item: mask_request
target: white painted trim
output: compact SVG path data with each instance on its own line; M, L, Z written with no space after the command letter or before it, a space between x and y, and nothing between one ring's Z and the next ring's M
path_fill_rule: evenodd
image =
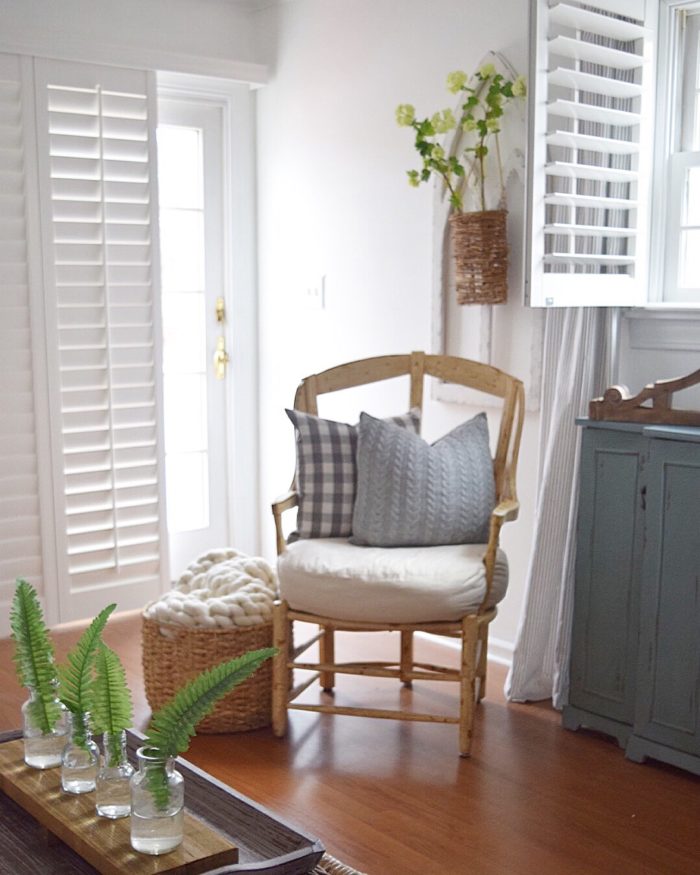
M257 401L259 394L257 285L256 262L253 100L250 90L239 83L213 78L159 72L157 77L159 97L212 103L222 108L222 131L224 158L224 240L229 242L224 251L225 301L229 318L226 325L226 342L231 358L227 383L227 405L231 446L228 469L229 519L234 548L256 555L261 551L259 460L259 421Z
M652 350L700 351L700 309L690 310L677 309L637 310L630 311L623 314L627 322L628 341L631 349Z
M105 42L86 42L82 39L62 36L59 46L53 38L37 35L24 42L15 42L5 37L0 37L0 52L41 57L56 60L80 61L102 65L137 68L141 70L168 71L221 78L256 87L268 82L268 69L266 65L251 62L204 56Z
M41 243L41 229L36 129L34 72L32 58L21 57L22 116L25 162L25 204L30 315L31 330L35 436L41 533L43 598L46 623L53 626L60 620L56 534L56 517L54 511L54 485L52 467L51 435L47 413L49 409L49 385L44 292L44 262Z
M158 468L159 536L160 541L159 560L160 571L159 576L160 592L163 593L170 588L170 565L168 543L165 461L164 402L162 314L162 301L159 223L160 219L158 182L157 175L153 170L157 167L157 142L156 138L157 118L157 83L155 73L148 72L147 80L148 113L151 120L149 124L149 191L151 230L150 253L152 269L151 286L153 334L154 377L156 421L156 437Z
M495 638L489 634L488 660L511 668L514 650L514 643L503 639ZM436 644L440 644L453 650L459 650L461 646L459 639L446 637L423 632L416 632L416 637Z

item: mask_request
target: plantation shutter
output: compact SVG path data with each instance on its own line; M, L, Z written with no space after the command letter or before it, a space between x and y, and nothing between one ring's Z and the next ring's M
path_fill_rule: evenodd
M34 62L40 197L42 222L55 504L61 620L87 616L115 599L120 610L140 607L159 594L166 575L162 485L159 324L157 296L154 107L151 75L141 71L40 60Z
M531 76L530 235L528 251L528 300L532 306L627 306L643 304L647 298L648 242L654 96L655 0L598 0L594 3L536 1L533 6L534 61Z
M25 577L43 598L44 594L37 450L29 275L23 108L20 59L12 55L0 54L0 619L0 635L9 635L9 612L16 577Z

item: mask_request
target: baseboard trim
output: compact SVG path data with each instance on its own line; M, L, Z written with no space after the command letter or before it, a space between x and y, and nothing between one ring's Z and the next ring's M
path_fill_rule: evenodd
M490 661L510 668L512 664L514 649L514 644L506 640L497 638L489 635L488 657ZM450 638L417 631L416 636L453 649L459 649L460 645L458 639Z

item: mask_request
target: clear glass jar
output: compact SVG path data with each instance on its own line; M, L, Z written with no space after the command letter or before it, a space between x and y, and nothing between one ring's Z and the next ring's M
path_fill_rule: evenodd
M29 687L30 697L22 706L24 749L24 760L27 765L39 769L55 768L61 764L62 753L68 739L69 727L69 714L56 696L48 703L42 702L36 690Z
M70 715L71 730L69 739L63 751L61 762L61 783L63 791L74 794L79 794L95 791L99 759L99 750L91 735L88 713Z
M126 750L126 731L116 733L104 732L103 737L103 752L96 781L96 811L98 815L112 819L121 818L130 815L130 780L134 770L128 760Z
M173 758L165 758L157 751L151 748L142 747L137 750L138 770L131 778L131 845L138 852L155 855L168 853L180 845L183 839L184 811L184 778L174 767Z

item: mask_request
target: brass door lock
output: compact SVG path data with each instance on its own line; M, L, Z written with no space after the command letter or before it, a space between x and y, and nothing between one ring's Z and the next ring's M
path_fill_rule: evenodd
M213 358L215 374L216 379L223 380L226 375L226 368L230 358L225 348L225 338L222 336L218 336L217 343Z

